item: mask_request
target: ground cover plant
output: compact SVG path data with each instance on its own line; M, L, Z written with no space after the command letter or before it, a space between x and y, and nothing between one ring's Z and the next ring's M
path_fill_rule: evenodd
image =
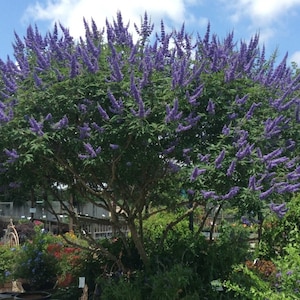
M233 32L222 38L211 33L209 24L205 33L193 35L185 31L184 26L167 33L163 21L157 34L147 13L141 19L141 25L134 25L139 38L134 39L120 12L112 22L107 20L105 29L98 29L95 20L84 20L85 36L76 41L62 24L55 24L53 30L42 36L37 27L30 26L24 39L15 34L14 57L0 62L0 121L1 131L0 176L3 194L16 194L29 195L33 203L40 195L51 208L51 199L59 200L78 234L89 241L91 252L97 253L123 274L128 271L128 261L131 269L148 272L153 266L153 254L145 231L147 219L164 212L172 213L172 219L164 226L154 245L162 251L173 251L172 259L186 247L188 240L191 250L193 244L203 247L201 234L208 217L212 215L210 241L220 213L226 208L236 208L239 216L246 216L262 226L266 208L283 218L286 211L286 204L300 187L299 151L296 146L299 140L299 74L287 65L287 56L280 62L276 62L276 55L266 59L264 46L259 45L259 36L255 34L249 42L235 41ZM76 203L89 201L107 210L111 216L109 221L121 251L108 242L100 243L82 232L82 217L76 213ZM178 245L170 239L176 226L184 220L189 220L188 230L193 238L178 236ZM170 274L183 267L178 259L179 265L167 270ZM194 226L194 217L199 209L202 213ZM129 237L121 230L125 225L130 231ZM189 277L190 267L185 265L184 274ZM67 189L62 193L57 186L63 186ZM260 239L263 227L258 226ZM185 243L180 249L180 237ZM226 265L223 275L229 273ZM120 258L120 252L126 260Z

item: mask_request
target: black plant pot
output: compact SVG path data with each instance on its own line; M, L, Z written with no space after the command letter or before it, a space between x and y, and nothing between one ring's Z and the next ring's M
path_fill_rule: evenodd
M15 297L16 293L10 292L2 292L4 293L0 293L0 300L13 300L15 299L14 295Z
M34 300L38 300L51 299L51 295L52 296L50 293L46 292L32 291L34 292L28 292L20 293L15 295L15 299L21 299Z
M26 292L44 291L46 291L50 290L54 287L55 283L54 279L53 281L45 282L42 283L44 284L34 284L29 281L24 281L22 284L22 286Z

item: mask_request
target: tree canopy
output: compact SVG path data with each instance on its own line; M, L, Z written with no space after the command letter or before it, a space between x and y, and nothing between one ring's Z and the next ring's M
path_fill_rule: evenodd
M143 240L143 220L157 211L181 208L181 219L200 205L237 206L243 212L260 211L267 203L280 217L285 211L285 203L291 194L299 190L299 152L297 146L300 117L299 94L299 76L287 64L287 55L280 63L276 63L276 55L265 59L265 49L259 45L259 36L255 35L249 42L235 40L232 32L222 39L211 33L209 24L204 36L187 33L184 26L167 33L162 20L159 33L153 33L153 25L147 13L141 20L140 26L134 25L139 39L134 39L120 12L112 22L107 21L105 30L100 30L94 21L84 20L85 36L76 41L62 24L55 24L53 30L42 36L37 27L29 26L24 39L15 34L14 57L0 62L1 81L0 120L2 153L0 153L2 191L16 189L25 191L38 189L50 194L57 192L54 183L66 184L74 195L95 203L111 212L111 223L119 229L121 219L128 225L135 245L143 261L148 263ZM192 204L187 209L188 200L179 194L183 188L192 198Z

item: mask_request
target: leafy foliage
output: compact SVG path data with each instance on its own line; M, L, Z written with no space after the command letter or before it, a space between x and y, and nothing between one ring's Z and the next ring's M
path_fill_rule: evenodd
M6 282L10 279L12 279L12 269L13 271L14 262L16 254L16 248L12 248L8 245L6 245L2 244L1 246L0 244L0 255L1 259L0 268L0 284L4 284Z
M299 242L298 217L298 208L299 196L295 196L288 205L289 209L285 216L280 219L266 218L260 247L257 250L256 254L258 258L253 262L248 261L244 264L236 266L225 285L230 291L234 291L234 296L246 299L283 299L295 299L299 298L299 278L300 274L299 265Z
M14 278L20 278L25 279L27 284L34 290L49 289L54 287L56 280L57 271L58 271L55 257L47 252L47 245L49 242L49 237L45 234L37 232L32 241L27 241L18 251L18 255L15 261L15 267L13 271Z
M205 208L224 205L238 207L241 211L259 216L267 203L278 204L289 199L293 193L299 190L299 155L297 147L300 113L298 94L300 76L287 66L287 57L277 64L274 56L266 60L264 48L260 48L258 34L248 42L235 43L233 33L221 40L211 33L209 25L204 36L193 37L183 28L166 33L162 21L161 32L152 38L153 27L146 13L139 27L135 25L139 38L133 39L119 12L111 24L107 21L105 31L99 30L93 20L89 23L85 20L85 37L75 41L65 27L55 24L53 30L42 37L37 28L29 26L24 42L17 34L14 45L16 64L10 59L0 62L0 110L1 144L4 151L0 154L1 168L0 175L4 190L15 189L34 195L35 190L57 197L56 183L66 185L74 197L94 202L111 213L111 225L120 229L124 221L130 230L132 240L144 264L150 264L143 237L143 221L160 210L175 210L190 205L191 212L201 205ZM182 198L179 191L188 189L193 196L191 201ZM115 261L119 260L100 247L101 253ZM79 225L80 219L70 208L69 214ZM182 209L176 223L185 218L186 211ZM125 249L129 249L127 241L119 230Z

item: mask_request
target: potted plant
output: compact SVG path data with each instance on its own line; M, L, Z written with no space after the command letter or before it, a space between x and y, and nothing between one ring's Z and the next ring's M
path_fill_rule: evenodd
M41 231L37 230L35 235L32 240L27 241L19 248L17 256L15 260L15 266L13 274L15 278L21 278L23 281L23 286L26 291L33 290L40 290L51 289L55 285L57 272L58 269L57 260L52 254L47 251L47 246L52 237L48 234Z

